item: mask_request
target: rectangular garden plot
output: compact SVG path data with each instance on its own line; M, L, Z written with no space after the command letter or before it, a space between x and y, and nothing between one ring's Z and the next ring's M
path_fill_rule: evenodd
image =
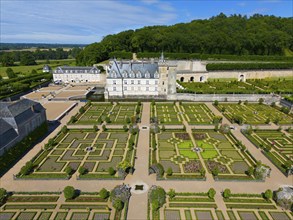
M274 130L257 130L250 133L244 132L245 136L257 147L262 148L265 156L273 162L275 166L279 169L286 175L292 163L293 159L293 141L292 134L290 133Z
M243 121L242 123L255 125L260 124L265 124L267 120L268 120L277 124L292 124L292 122L293 118L289 115L282 112L270 106L263 104L243 104L225 103L221 103L216 106L223 114L229 121L233 122L233 119L235 116L240 117Z
M193 104L195 103L182 103L179 107L180 112L178 112L183 114L187 122L192 125L211 124L213 123L213 119L215 115L212 112L205 104L201 103Z
M162 131L156 134L151 134L152 144L151 157L151 164L161 164L163 168L167 174L165 177L169 179L176 178L196 179L197 178L202 179L205 177L201 174L204 169L199 159L198 154L195 150L192 140L189 134L180 130L169 130L167 131Z
M248 176L246 173L249 167L253 167L257 164L255 160L250 154L247 150L244 151L240 149L238 141L233 135L229 133L225 134L218 131L210 130L193 130L192 136L193 136L195 143L195 147L202 157L209 172L213 174L216 179L227 179L252 180L255 178L252 176Z
M78 178L120 178L124 178L127 174L128 168L133 167L135 154L136 150L135 145L137 142L138 135L133 135L122 130L104 131L99 131L94 133L92 129L85 129L83 130L68 130L66 134L60 133L59 136L55 137L55 140L60 140L51 149L45 150L32 160L34 167L33 172L26 175L19 175L20 178L47 178L52 179L67 178L82 167L84 171ZM117 172L120 166L124 166L121 171ZM131 151L127 149L132 145ZM70 166L71 171L69 174L68 172ZM86 138L90 136L93 138ZM56 152L63 152L57 154Z
M152 105L152 117L157 119L156 120L161 124L165 124L167 125L169 124L173 125L182 124L182 112L180 113L174 103L157 103L154 105Z

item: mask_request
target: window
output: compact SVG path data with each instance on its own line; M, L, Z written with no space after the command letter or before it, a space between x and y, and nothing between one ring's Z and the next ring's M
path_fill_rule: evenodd
M125 92L127 89L126 85L124 88Z
M146 80L146 84L149 85L149 80Z
M140 84L140 80L138 80L138 84Z
M131 80L131 84L134 84L134 80Z
M134 87L131 87L132 92L134 89Z
M141 87L138 87L138 91L142 90L141 89Z
M155 82L155 85L159 84L158 83L157 79Z
M116 85L116 80L113 80L113 84Z
M127 82L128 81L124 80L124 84L127 84Z
M116 91L116 87L113 87L113 91Z
M157 87L155 87L155 91L157 91Z
M162 84L163 86L164 84L164 80Z
M146 91L149 91L149 87L146 87Z

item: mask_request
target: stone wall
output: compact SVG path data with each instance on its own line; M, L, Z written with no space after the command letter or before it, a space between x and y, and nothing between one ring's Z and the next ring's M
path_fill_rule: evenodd
M222 102L226 101L231 102L238 102L239 100L243 101L254 102L258 102L260 98L264 98L264 103L269 104L273 102L278 102L280 101L280 97L275 95L265 94L191 94L177 93L177 95L172 97L167 96L167 100L180 100L185 101L206 102L212 102L216 100Z
M293 77L293 71L292 69L290 70L255 70L247 71L249 70L235 71L212 71L208 73L208 75L209 79L218 78L235 78L239 80L243 74L244 81L246 79L261 79L271 77Z

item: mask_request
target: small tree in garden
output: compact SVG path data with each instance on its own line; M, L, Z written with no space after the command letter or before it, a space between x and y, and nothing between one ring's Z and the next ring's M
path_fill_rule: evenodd
M113 167L109 167L108 172L111 176L115 175L116 172L114 168Z
M105 119L106 123L111 123L111 121L110 117L107 116Z
M213 106L218 106L219 103L218 100L215 100L213 104L215 105Z
M240 99L238 102L238 105L241 105L242 101Z
M244 105L247 105L248 104L248 100L245 100L244 103Z
M149 192L148 196L154 210L158 210L161 207L166 203L166 193L164 189L162 188L157 186L153 186Z
M97 125L93 125L93 129L94 131L98 131L98 126Z
M265 124L269 124L270 122L270 118L267 118L265 122Z
M74 171L71 166L67 166L65 169L65 172L69 177L73 172Z
M170 189L168 193L167 193L170 198L171 199L175 197L176 195L176 193L174 189Z
M30 174L33 170L33 165L32 161L29 161L21 168L20 173L22 175L26 175Z
M275 101L274 103L273 101L271 104L271 107L275 107L276 105Z
M63 191L65 198L66 199L73 199L77 196L77 192L74 187L70 186L66 186Z
M165 131L166 129L164 125L162 125L162 131Z
M120 199L116 199L113 205L113 206L116 210L120 211L124 208L124 204Z
M214 188L210 188L208 192L208 197L212 199L215 197L216 192Z
M268 200L272 199L273 195L273 193L269 188L268 191L267 189L263 195L263 197L267 200Z
M259 104L263 104L264 103L264 99L262 98L259 99Z
M203 167L200 171L201 176L204 177L206 173L206 171Z
M252 176L254 172L254 167L251 166L251 168L250 166L246 172L248 176Z
M131 121L129 117L126 117L125 121L128 125Z
M226 110L226 108L224 107L222 107L221 111L224 113Z
M84 166L80 166L82 167L79 167L78 171L80 175L83 175L87 173L88 171Z
M107 130L106 125L102 125L102 130L105 131Z
M104 188L102 188L99 192L100 197L104 199L108 198L110 194L109 191Z
M223 197L225 198L229 198L231 195L231 190L229 189L225 189L223 193Z
M61 130L62 133L65 134L69 131L68 130L67 126L63 126Z
M0 188L0 206L2 204L7 196L7 192L4 188Z
M79 113L83 114L85 112L85 108L83 106L79 109Z
M70 120L71 123L75 123L77 120L76 116L72 116Z
M168 175L166 176L172 176L173 172L172 168L170 166L167 170L166 174Z
M215 167L212 171L212 175L214 176L218 176L219 172L219 171L218 167Z
M126 133L128 130L128 126L127 125L123 125L123 129Z

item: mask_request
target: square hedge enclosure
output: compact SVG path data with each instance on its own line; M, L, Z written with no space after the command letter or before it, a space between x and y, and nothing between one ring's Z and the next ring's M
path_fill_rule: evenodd
M108 122L106 123L121 124L126 124L127 118L131 119L133 117L140 114L136 112L136 111L139 106L135 103L117 103L113 104L109 103L93 103L95 102L88 104L84 107L85 111L81 112L76 115L76 124L84 124L88 125L101 124L101 122L106 121ZM106 117L110 119L107 121Z
M244 133L247 138L257 147L263 149L263 151L264 155L270 159L273 163L276 166L285 174L286 174L291 164L287 162L293 161L293 138L292 133L279 131L275 130L258 130L254 131L250 134Z
M265 124L268 119L272 122L276 123L277 124L292 124L293 118L289 115L282 112L270 106L263 104L245 104L225 103L221 103L216 106L223 114L228 120L232 122L233 118L233 116L241 116L243 119L243 123L248 124L256 125L261 124Z
M75 172L82 166L87 170L86 174L78 176L81 178L118 178L114 174L110 175L109 168L116 170L119 163L123 161L128 161L132 167L134 164L134 159L136 151L135 148L129 149L129 144L136 143L138 136L121 130L111 130L94 132L92 129L83 129L77 130L72 129L67 131L65 134L61 132L55 137L55 146L48 150L44 150L34 157L32 161L34 166L34 169L32 173L26 176L20 176L23 178L65 178L69 175L66 174L66 169L69 165Z
M210 130L192 130L192 134L190 134L181 130L172 130L171 129L155 134L151 134L151 137L150 164L160 163L163 167L166 173L171 167L173 174L165 177L170 178L196 178L203 177L203 170L207 169L207 171L215 175L219 179L225 179L254 180L253 176L249 177L246 173L249 167L254 167L256 164L256 160L246 149L242 151L237 139L231 134L223 134L218 131ZM203 165L201 161L205 161Z

